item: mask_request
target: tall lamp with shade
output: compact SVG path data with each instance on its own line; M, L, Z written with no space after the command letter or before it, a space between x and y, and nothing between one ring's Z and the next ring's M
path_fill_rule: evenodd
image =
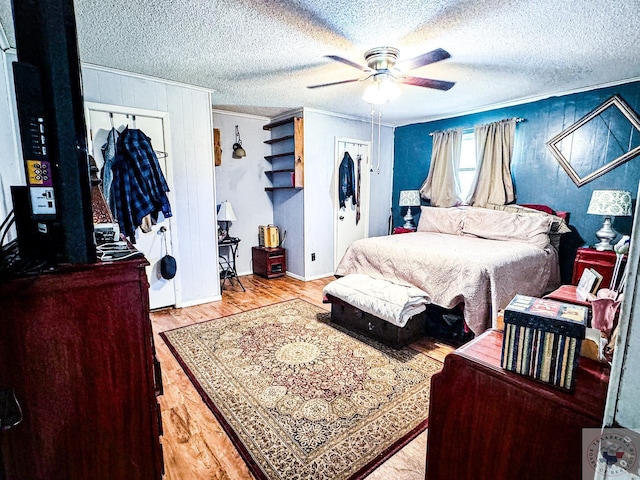
M617 234L612 227L611 217L622 216L631 216L632 199L630 191L614 190L594 190L588 208L587 214L591 214L604 216L604 221L602 226L595 234L599 241L593 248L600 251L613 250L613 245L610 243L616 238Z
M405 190L400 192L399 206L404 208L404 206L408 207L405 215L403 218L405 221L403 228L413 230L417 229L413 222L413 217L411 209L413 207L418 207L421 205L420 194L419 190Z
M229 237L229 223L237 220L231 204L229 201L225 201L220 204L218 211L217 217L217 221L225 222L225 230L221 232L220 239L221 241Z

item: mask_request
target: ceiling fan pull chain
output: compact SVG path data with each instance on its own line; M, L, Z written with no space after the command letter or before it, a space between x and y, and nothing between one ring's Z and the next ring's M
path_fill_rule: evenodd
M371 144L373 147L374 143L374 109L373 106L370 114L371 120ZM370 170L370 174L374 172L373 164L371 164Z
M381 114L382 116L381 109L380 109L378 113L378 155L377 172L378 176L380 174L380 170L381 140Z

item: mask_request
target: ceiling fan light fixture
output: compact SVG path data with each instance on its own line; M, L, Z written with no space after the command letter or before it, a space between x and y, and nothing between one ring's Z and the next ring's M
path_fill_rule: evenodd
M366 88L362 98L365 102L376 105L380 105L396 99L400 95L401 91L399 86L390 75L386 74L375 75L374 82Z

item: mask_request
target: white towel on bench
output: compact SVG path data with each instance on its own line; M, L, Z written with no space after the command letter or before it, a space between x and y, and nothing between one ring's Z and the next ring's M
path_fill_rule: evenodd
M411 287L395 284L385 280L377 279L361 274L350 274L333 281L324 287L323 293L331 295L359 309L391 323L399 327L404 327L411 317L425 310L429 302L427 293L416 287Z

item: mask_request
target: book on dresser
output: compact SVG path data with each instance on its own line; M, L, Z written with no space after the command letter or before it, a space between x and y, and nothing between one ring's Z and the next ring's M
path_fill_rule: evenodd
M576 289L576 293L579 298L583 300L587 300L588 294L595 294L598 290L601 284L604 276L592 268L585 268L583 271L577 286Z

